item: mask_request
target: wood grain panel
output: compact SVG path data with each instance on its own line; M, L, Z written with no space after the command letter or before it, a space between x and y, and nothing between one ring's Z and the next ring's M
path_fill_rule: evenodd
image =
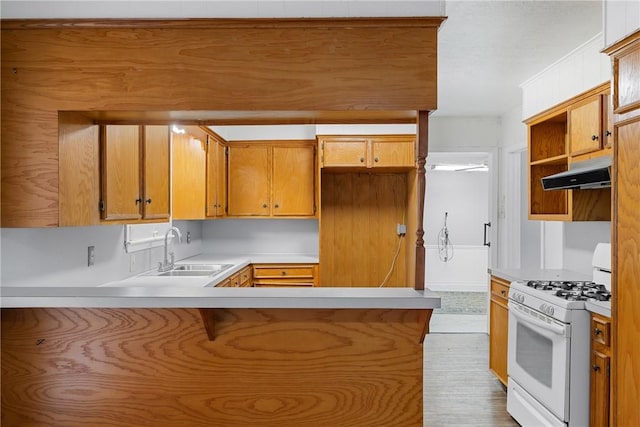
M143 126L143 151L144 176L143 185L144 190L143 199L143 219L165 218L169 218L170 214L170 190L169 186L170 176L170 135L169 126Z
M59 211L59 226L93 225L100 223L99 201L100 197L99 154L99 126L94 124L91 120L77 113L61 112L59 116Z
M490 309L489 316L489 368L492 372L505 387L507 384L507 367L508 345L508 294L510 283L498 277L492 276L491 281Z
M206 186L207 196L206 213L207 217L222 217L226 215L227 197L227 174L226 147L222 141L215 137L209 135L207 147L207 179Z
M617 114L622 114L634 110L640 109L640 83L638 76L640 73L640 31L638 31L632 37L636 40L629 40L629 44L613 54L613 65L614 97L613 101L614 111Z
M196 127L187 127L184 134L172 133L172 218L177 219L204 219L205 215L206 193L206 149L205 145L207 136Z
M602 189L590 189L582 190L578 189L570 190L572 207L572 221L611 221L611 207L612 203L611 188L604 188Z
M131 111L143 116L148 112L158 112L164 119L157 124L168 124L177 116L199 123L213 111L227 112L213 115L231 124L246 120L246 111L257 112L257 121L286 122L292 115L297 123L309 123L317 120L355 122L365 120L381 123L413 120L416 110L435 110L437 105L437 30L443 18L280 20L74 21L3 21L1 38L2 90L2 226L58 226L58 134L56 128L58 111L123 112L131 120Z
M372 166L377 168L392 167L415 167L416 160L415 147L415 137L405 140L381 141L374 139L371 142L372 148Z
M640 398L640 347L637 340L640 335L640 312L637 305L640 300L640 288L638 282L640 275L640 117L627 122L617 123L615 127L616 137L614 145L615 173L615 197L613 255L612 316L614 333L613 340L614 371L613 376L613 385L614 425L640 425L640 409L638 405Z
M389 271L397 248L400 243L400 251L393 271L386 286L407 286L406 271L406 246L401 243L397 234L397 224L402 222L406 215L407 197L407 174L347 174L323 174L321 195L322 199L322 227L320 231L320 268L321 286L379 286Z
M232 309L228 310L164 309L6 309L2 311L2 425L41 425L70 427L92 425L129 426L133 425L192 426L363 426L422 426L422 347L419 342L422 331L419 310L278 310ZM210 341L202 319L216 339Z
M529 151L530 162L546 159L567 154L566 145L566 136L567 130L566 113L563 113L562 120L539 123L530 127L529 140L530 153Z
M567 170L567 163L562 164L541 164L530 167L530 187L529 218L534 219L534 215L547 215L551 214L558 215L568 215L569 211L568 202L568 192L571 190L563 190L545 191L542 186L541 179L547 176L562 172Z

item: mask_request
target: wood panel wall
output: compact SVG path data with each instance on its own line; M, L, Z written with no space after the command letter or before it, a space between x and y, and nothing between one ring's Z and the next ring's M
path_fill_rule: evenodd
M231 121L244 115L233 111L307 112L282 115L304 123L323 117L328 120L338 120L342 111L351 123L372 113L379 123L400 117L413 119L417 110L435 110L437 102L437 31L442 18L371 19L195 20L159 21L2 21L1 47L2 171L2 227L59 226L58 173L59 149L57 123L59 111L91 111L99 121L102 112L111 112L121 119L131 118L128 112L138 112L136 118L154 117L158 111L165 122L179 118L195 121L212 118L211 112L216 111ZM278 113L272 113L271 120L278 121Z
M127 426L281 426L390 426L423 427L423 348L421 343L426 312L417 310L287 310L229 309L225 310L171 309L3 309L1 318L2 396L2 426L38 425L71 427L92 425ZM208 332L215 334L213 342L208 339Z
M415 245L415 234L406 236L399 242L396 225L406 222L408 217L407 174L353 173L322 173L321 181L320 276L320 286L376 287L381 284L388 272L399 244L400 250L395 267L385 287L398 287L413 286L413 281L408 282L407 271L407 245Z

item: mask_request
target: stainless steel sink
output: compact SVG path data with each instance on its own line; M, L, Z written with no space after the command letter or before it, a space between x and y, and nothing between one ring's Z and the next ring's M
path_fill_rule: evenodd
M182 265L177 265L171 270L165 272L153 271L145 274L149 276L160 276L167 277L165 276L184 277L198 277L215 276L232 267L234 264L180 264Z
M233 264L185 264L183 265L176 265L173 270L184 271L222 271L230 268Z

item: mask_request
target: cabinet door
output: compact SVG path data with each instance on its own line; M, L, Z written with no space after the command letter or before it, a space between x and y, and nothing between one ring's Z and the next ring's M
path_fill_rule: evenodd
M315 150L313 145L294 147L273 147L273 174L272 187L273 201L272 212L274 216L315 216Z
M170 164L170 153L169 126L144 126L143 151L144 173L143 188L144 186L143 203L143 218L147 219L166 218L170 216L169 194Z
M507 301L509 288L507 283L503 282L498 279L492 278L491 283L490 318L490 326L489 335L490 340L489 355L489 368L505 386L507 383L507 363L508 341L508 310Z
M322 161L323 167L367 167L367 140L360 138L341 138L334 140L321 140L322 156Z
M570 151L572 155L581 154L602 149L601 132L602 97L600 95L587 102L569 110Z
M102 128L101 153L101 160L102 166L101 170L102 206L102 219L109 220L141 219L140 172L140 127L136 125L107 125Z
M203 219L205 215L205 207L206 151L205 142L202 136L194 136L188 133L178 134L173 133L172 138L173 171L172 176L172 218L177 219Z
M415 142L412 140L404 141L384 142L373 140L372 143L372 167L411 167L415 166Z
M228 158L228 215L233 216L270 216L270 146L249 145L249 146L230 146Z
M603 148L612 148L614 138L613 134L614 118L612 100L612 95L603 95L603 101L602 106L603 110L602 114L603 120L602 128Z
M610 357L594 349L591 354L591 362L592 368L590 390L590 427L608 427L610 413L609 409L610 393Z
M207 149L207 194L206 215L209 217L220 217L225 216L226 202L226 193L227 171L225 148L223 144L213 138L210 137Z

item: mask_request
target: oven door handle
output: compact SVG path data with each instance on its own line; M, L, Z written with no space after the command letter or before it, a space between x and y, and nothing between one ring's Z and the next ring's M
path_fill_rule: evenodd
M562 336L566 335L566 327L555 324L550 324L542 321L531 316L526 315L521 313L517 308L511 308L509 311L516 317L521 320L528 323L532 324L538 327Z

